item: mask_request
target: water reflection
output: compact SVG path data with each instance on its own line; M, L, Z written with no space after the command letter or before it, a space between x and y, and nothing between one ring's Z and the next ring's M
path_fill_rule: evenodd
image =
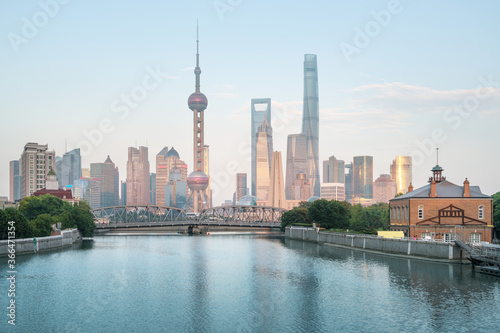
M474 273L470 265L450 264L388 256L350 249L294 240L284 239L285 246L308 256L316 257L333 262L350 274L350 279L357 276L364 280L376 282L377 287L384 286L394 294L386 296L391 300L390 304L406 303L404 307L398 309L398 315L406 317L408 324L413 327L425 330L450 331L475 330L478 322L484 323L483 318L488 321L499 320L499 315L491 309L499 306L499 293L500 279ZM358 299L369 298L369 294L365 294L358 292L362 285L356 284L357 290L349 290L351 294ZM377 293L377 289L372 287L369 293ZM378 307L373 303L372 311ZM350 284L349 281L345 281L348 288ZM401 298L406 298L405 302L401 302ZM383 302L382 298L376 301Z
M70 249L31 256L19 256L19 292L16 296L19 306L19 331L30 332L151 332L156 331L179 332L359 332L428 331L496 331L500 320L500 278L472 274L471 267L384 256L360 251L274 237L247 235L213 235L209 237L167 236L138 236L96 237L94 242L85 242ZM0 289L7 290L6 279L1 279ZM0 269L6 272L6 262L0 262ZM0 323L0 331L4 332L4 323ZM5 306L5 295L1 300Z

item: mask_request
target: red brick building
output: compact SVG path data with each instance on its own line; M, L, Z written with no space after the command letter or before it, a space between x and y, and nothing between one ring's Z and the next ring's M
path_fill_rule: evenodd
M471 186L466 178L462 186L456 185L448 181L442 175L443 169L437 164L432 170L433 176L429 178L429 184L413 191L411 183L408 193L390 200L390 231L403 231L407 237L415 237L425 239L443 240L448 241L453 240L456 232L470 242L491 242L493 226L493 201L491 196L483 194L478 186Z

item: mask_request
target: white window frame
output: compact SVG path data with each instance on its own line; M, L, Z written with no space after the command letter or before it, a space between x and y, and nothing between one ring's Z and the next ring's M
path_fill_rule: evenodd
M443 236L443 241L446 242L451 242L455 240L455 234L453 233L444 233Z
M484 206L482 205L481 204L478 208L478 219L484 219Z
M469 242L472 243L480 243L481 241L481 234L479 233L473 233L469 234Z
M423 219L424 217L424 207L423 205L419 205L418 208L418 219Z

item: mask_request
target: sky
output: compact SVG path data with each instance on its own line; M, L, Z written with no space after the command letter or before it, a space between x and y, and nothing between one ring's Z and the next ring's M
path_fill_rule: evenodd
M82 167L104 161L108 154L118 167L121 181L126 179L127 148L148 145L151 172L155 172L155 156L164 146L175 147L191 172L193 164L193 116L186 103L195 85L196 22L199 22L201 89L209 100L205 115L205 144L210 145L210 173L215 206L232 197L237 172L247 172L250 188L250 99L271 98L274 148L285 158L287 135L301 132L304 54L316 54L318 59L320 126L319 132L320 164L330 156L350 162L354 156L369 155L374 157L374 180L381 174L388 174L391 162L398 155L413 155L413 183L416 188L425 185L436 162L435 148L439 146L439 161L449 181L460 184L467 178L489 195L500 191L500 179L498 175L500 131L500 46L498 42L500 2L496 1L275 1L248 0L138 1L0 0L0 101L2 118L0 176L0 197L9 194L9 161L18 159L27 141L45 144L59 156L79 146L82 150Z

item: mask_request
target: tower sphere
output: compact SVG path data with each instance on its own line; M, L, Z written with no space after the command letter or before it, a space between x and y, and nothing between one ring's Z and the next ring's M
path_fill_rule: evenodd
M197 190L203 191L208 187L209 179L208 177L204 172L200 171L195 171L191 173L190 173L188 177L187 178L187 182L188 186L191 191L199 191Z
M208 102L207 98L203 93L199 92L195 92L190 95L188 99L188 105L191 110L203 111L207 108Z

